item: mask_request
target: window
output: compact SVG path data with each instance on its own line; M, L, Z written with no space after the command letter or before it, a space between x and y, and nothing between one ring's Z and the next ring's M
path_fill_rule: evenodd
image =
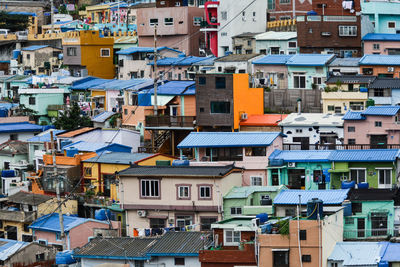
M384 89L380 88L376 89L374 89L374 97L383 97L384 95Z
M344 216L344 220L345 224L350 225L354 225L354 218L352 217Z
M206 83L206 77L202 76L203 77L199 77L198 80L199 85L205 85Z
M217 222L218 218L216 217L200 217L200 230L203 231L207 231L211 230L211 224Z
M164 228L165 226L166 219L165 221L165 219L155 218L150 218L150 228L157 229Z
M380 48L380 44L375 44L374 42L373 47L374 50L379 50Z
M215 102L211 101L210 104L211 113L229 114L230 112L230 102Z
M158 19L156 18L152 18L149 20L149 24L150 26L154 26L157 25L158 27Z
M332 262L334 263L330 263L330 267L338 267L338 263L336 262Z
M24 235L23 233L22 237L22 241L25 242L32 242L33 240L33 239L32 235ZM4 238L4 237L5 236L1 237Z
M176 221L176 226L179 227L184 227L192 224L193 222L193 216L191 215L175 215Z
M238 215L242 214L242 208L240 207L231 207L231 215Z
M321 85L322 83L322 78L320 77L313 77L313 83L316 85Z
M110 57L110 49L108 48L102 48L101 47L100 52L101 57Z
M339 26L339 36L357 36L357 26Z
M348 132L355 132L355 126L348 126Z
M246 147L245 150L245 155L248 156L266 156L266 148L264 147Z
M335 107L336 106L330 105L328 105L327 109L328 107L328 111L334 111Z
M4 221L0 220L0 228L3 228L3 222Z
M289 4L290 2L290 0L279 0L279 3L282 4Z
M134 267L144 267L144 261L142 260L135 260L135 261L134 265L135 263Z
M251 178L251 186L262 186L262 177L260 176L253 176L249 177Z
M311 255L302 255L302 262L311 262Z
M395 28L396 26L396 22L388 22L388 28Z
M41 254L36 254L36 260L37 262L42 261L46 260L45 259L45 253L39 253Z
M272 251L273 255L273 266L271 267L289 267L289 251L287 250L274 250Z
M200 186L199 189L199 198L202 199L211 199L211 186Z
M302 133L302 129L296 129L296 133Z
M227 20L227 11L221 11L221 20Z
M351 102L349 103L350 105L350 109L354 111L359 111L364 109L364 102Z
M365 183L366 181L366 169L350 169L350 178L351 180L356 182L357 183Z
M307 240L307 230L301 230L299 231L300 239L301 240Z
M35 105L36 103L36 98L34 97L29 97L29 105Z
M211 149L207 148L206 151L206 156L210 157L211 161L243 161L243 149L239 147L233 147L231 148L217 148Z
M225 89L226 87L226 81L225 77L216 77L215 80L215 85L216 89Z
M352 204L352 213L354 214L363 212L362 211L362 203L360 202L354 202L350 203Z
M355 145L356 143L356 139L348 139L348 144L351 145Z
M293 79L294 84L294 88L301 89L307 88L306 87L306 77L303 75L294 75Z
M295 42L291 41L293 42L288 42L288 47L291 48L296 48L297 46L297 42Z
M185 265L185 258L174 258L174 264L177 266Z
M77 48L75 47L67 47L67 56L77 56Z
M193 25L196 26L201 26L201 22L203 21L202 17L193 17Z
M227 246L238 245L240 241L241 237L241 233L240 231L226 230L224 232L224 245Z
M340 106L336 106L338 107L335 107L335 112L336 114L340 114L342 111Z
M379 183L378 187L381 188L391 188L392 184L392 169L378 169L379 181Z
M173 18L164 18L164 24L165 26L169 26L174 25L174 23Z
M289 217L294 217L296 213L295 209L291 208L287 208L286 210L285 208L285 217L291 216Z
M29 226L29 224L24 224L24 228L23 228L25 232L29 232L30 231Z
M158 180L141 180L141 196L144 197L158 197L160 196L159 191L159 185L160 181Z
M375 121L375 127L382 127L382 121Z
M60 233L56 233L56 240L62 240L61 235Z
M182 186L178 186L178 198L181 199L189 199L190 197L190 187L189 185L186 185Z
M91 177L92 175L92 168L90 167L84 167L84 176Z
M30 60L30 54L26 54L26 59L29 60Z
M5 161L3 165L3 169L8 170L10 169L10 162L6 161ZM9 139L12 140L14 139Z

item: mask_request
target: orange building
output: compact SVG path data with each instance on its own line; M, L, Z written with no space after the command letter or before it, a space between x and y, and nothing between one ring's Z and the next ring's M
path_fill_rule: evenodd
M381 77L395 78L399 78L400 66L400 55L383 55L367 54L362 57L359 62L360 69L360 73L364 75L371 75Z
M114 38L110 37L101 37L99 31L76 31L67 33L66 37L62 41L64 58L63 59L63 64L66 65L74 76L80 76L86 74L86 75L98 77L106 79L112 79L115 75L115 70L113 60L113 52Z

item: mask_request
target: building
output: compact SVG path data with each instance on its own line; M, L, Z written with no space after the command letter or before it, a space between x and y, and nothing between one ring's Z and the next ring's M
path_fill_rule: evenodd
M1 123L0 126L0 143L3 143L9 140L17 140L25 142L28 139L45 130L46 126L41 126L25 121L24 122L6 123Z
M65 154L70 153L74 155L74 154L78 154L80 152L94 152L98 154L101 153L105 153L106 151L117 152L121 152L130 153L132 149L132 147L127 146L116 143L98 143L92 142L79 141L66 145L62 147L62 150Z
M360 73L359 64L359 62L360 58L356 57L349 57L345 58L336 58L329 64L328 69L330 75L335 75L333 76L342 75L356 75Z
M201 131L213 130L217 128L224 131L231 131L239 128L240 121L250 115L259 115L264 114L264 88L253 88L249 87L249 74L199 74L196 78L196 119L197 125Z
M367 18L366 22L368 22L368 29L372 32L380 34L381 33L398 34L400 19L399 3L395 2L385 1L372 1L366 2L361 0L361 8L363 15Z
M320 145L335 147L336 144L342 144L344 139L343 122L343 115L339 114L309 113L291 113L283 120L278 124L282 128L282 132L287 136L283 139L284 145L284 149L292 150L293 149L301 149L303 150L314 149Z
M66 38L63 38L63 64L68 67L73 76L84 77L88 75L106 79L111 79L115 77L115 70L113 60L113 52L114 38L101 37L99 31L75 31L67 34Z
M189 164L199 166L205 166L226 165L233 164L238 167L243 168L242 173L242 186L258 186L267 185L267 173L265 168L268 164L268 157L274 150L282 148L282 134L279 132L192 132L177 146L181 151L182 156L184 149L193 149L194 160Z
M117 124L117 118L115 118L119 115L115 112L111 111L105 111L101 113L92 117L93 126L96 128L116 128Z
M181 51L186 54L196 56L200 54L199 49L204 43L204 35L200 34L196 34L200 29L200 24L204 17L204 10L198 7L188 6L187 3L179 6L172 5L167 7L143 8L137 10L137 31L140 47L149 47L154 46L154 35L157 30L157 41L158 42L173 49ZM155 25L158 27L155 31ZM165 1L169 3L173 1Z
M1 169L6 170L15 170L18 177L23 178L24 175L23 172L26 171L28 163L28 143L17 140L10 140L0 144L0 163ZM3 188L4 190L4 185Z
M297 32L283 32L267 31L267 32L259 34L255 36L256 48L254 52L267 55L286 55L297 54L299 50L297 44Z
M257 53L256 50L256 35L260 34L259 33L255 33L248 32L233 36L232 35L232 40L233 44L232 45L234 54L250 54Z
M226 56L220 57L214 60L214 69L216 73L247 73L251 74L252 72L252 61L257 59L259 56L256 54L247 53L245 54L235 53L237 54L231 54Z
M115 229L120 229L118 222L112 221L102 221L91 219L77 217L73 216L63 215L65 238L61 237L61 233L59 219L59 214L55 213L43 216L34 221L29 227L32 231L33 236L36 241L40 243L44 243L47 245L51 245L58 248L62 248L64 240L66 245L65 250L72 250L78 247L81 247L89 241L89 238L94 236L94 229L109 229L110 226Z
M120 187L120 200L122 207L126 211L127 231L128 235L132 237L134 229L141 231L145 229L176 228L179 229L188 226L196 230L209 230L211 223L218 221L221 217L222 196L233 186L241 186L241 170L231 165L226 166L171 166L136 166L119 172Z
M354 75L342 75L340 76L332 76L325 82L326 86L324 90L321 94L323 103L323 113L341 113L348 110L357 111L363 110L367 108L368 92L368 88L370 85L377 78L372 76Z
M371 82L368 86L368 93L369 99L373 100L375 105L389 105L394 106L400 103L400 78L384 78L378 77Z
M292 19L296 19L298 16L305 15L311 10L313 9L312 5L312 1L295 1L294 3L290 1L268 0L268 21L286 21Z
M400 136L398 132L398 123L397 125L400 107L396 106L372 106L361 112L348 111L343 117L344 122L343 126L344 130L344 139L346 144L361 144L370 145L371 148L385 148L389 145L399 144Z
M399 46L400 38L399 34L369 33L362 38L363 46L363 54L372 54L393 55L399 55L400 51Z
M373 55L367 54L362 57L359 62L360 69L360 73L364 75L369 75L381 77L394 78L399 78L400 63L400 55Z
M192 65L209 59L209 57L186 56L182 54L177 57L166 57L161 59L157 61L157 67L158 75L161 79L176 80L190 80L194 77L189 75L189 71ZM153 67L149 77L153 77L154 65L154 60L147 64Z
M27 140L29 152L28 157L28 161L29 163L34 165L36 170L38 170L40 165L41 167L43 164L43 155L49 151L51 147L50 142L51 144L51 131L53 131L54 135L53 137L55 141L57 139L56 135L60 133L64 132L64 130L55 130L51 129L40 133L33 137Z
M245 120L240 121L240 131L247 131L252 132L256 131L267 132L280 132L281 130L278 124L289 115L285 114L264 114L262 115L251 115Z
M59 67L61 66L62 60L59 59L59 55L62 53L62 49L53 47L46 45L33 45L31 46L21 48L21 55L22 59L20 63L20 67L23 73L24 72L38 75L42 74L46 74L48 75L54 72L58 71Z
M261 58L257 59L252 62L253 66L253 70L252 72L255 77L255 83L257 86L266 87L272 89L288 89L288 69L286 65L287 61L293 56L289 55L268 55Z
M334 249L327 259L330 266L335 265L346 267L357 265L370 266L378 266L381 256L381 252L383 247L380 242L339 242L335 245ZM370 253L366 253L367 250Z

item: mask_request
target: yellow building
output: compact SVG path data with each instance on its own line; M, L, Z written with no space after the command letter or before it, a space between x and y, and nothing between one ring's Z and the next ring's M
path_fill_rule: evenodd
M113 53L114 37L101 37L99 31L75 31L73 32L68 32L64 37L62 41L64 58L63 59L63 64L66 65L74 76L80 76L85 74L106 79L114 78L115 74L115 70L113 60Z
M118 192L118 184L116 180L116 172L118 172L128 168L133 164L145 166L155 166L158 161L171 161L177 159L171 156L160 154L134 153L112 152L106 152L92 158L84 160L82 163L85 182L87 192L90 189L94 193L105 197L115 201L119 201Z

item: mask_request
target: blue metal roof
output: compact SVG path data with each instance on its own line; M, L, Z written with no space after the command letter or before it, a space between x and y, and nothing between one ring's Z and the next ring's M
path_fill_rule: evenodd
M279 132L192 132L176 147L179 148L208 147L244 147L269 146L279 136L283 134Z
M365 117L363 116L363 112L349 111L343 116L343 118L341 119L346 120L365 120Z
M142 153L136 153L114 152L110 152L106 152L92 158L84 160L83 162L96 163L100 163L121 164L126 164L135 163L135 162L152 156L156 154Z
M330 159L331 161L346 162L391 162L395 161L399 153L399 149L368 149L364 150L336 150L331 152Z
M396 34L380 33L368 33L361 39L364 41L400 41L400 34Z
M284 161L285 162L329 162L330 155L332 151L333 150L282 150L284 151L278 150L276 150L270 155L269 160L276 160L280 159Z
M294 56L292 55L268 55L266 56L265 56L252 62L252 64L259 65L285 65L290 58Z
M20 104L10 103L0 103L0 109L6 109L8 110L14 107L18 107L19 105Z
M328 258L328 261L343 261L342 266L377 266L380 258L380 253L382 245L377 242L337 242L331 254Z
M44 131L46 127L37 125L36 124L32 124L28 122L20 122L18 123L1 123L0 126L0 133L4 133L23 132L40 132Z
M87 90L96 86L112 81L113 80L108 79L104 79L93 77L87 77L87 78L74 82L72 87L69 88L72 90Z
M104 122L109 118L115 114L117 113L114 112L105 111L93 117L92 120L93 122L97 122L102 123Z
M162 85L159 85L157 89L157 94L160 95L194 95L195 93L195 81L169 81ZM154 94L154 89L151 89L143 93L147 93Z
M60 232L59 214L57 213L53 213L51 214L45 215L39 218L35 221L28 227L31 229L44 231L55 232ZM92 221L92 222L96 222L103 223L107 225L109 224L105 221L101 221L92 219L84 218L73 216L63 215L64 225L64 231L67 232L81 224Z
M97 152L97 153L105 150L109 151L122 152L130 152L131 148L131 147L115 143L110 144L106 143L92 143L83 141L79 141L74 143L67 145L62 148L64 150L68 150L75 149L79 151L90 152Z
M369 55L364 55L360 60L359 65L383 65L396 66L400 65L400 55L383 55L367 54Z
M50 142L51 140L51 136L50 131L52 130L48 130L48 131L41 133L27 140L29 142ZM58 139L57 138L57 134L65 132L65 130L53 130L54 136L54 140Z
M96 85L97 86L90 87L90 89L97 90L122 90L131 88L139 85L145 83L147 84L153 80L149 79L139 79L121 80L115 79L107 82Z
M13 15L23 15L36 17L36 13L30 12L21 12L15 11L13 12L7 12L8 14Z
M381 261L390 262L400 262L400 243L383 242L379 242L380 245L382 245L382 248L380 252L381 260Z
M117 54L122 55L129 55L135 53L141 52L148 53L153 53L154 51L154 47L129 47L131 48L124 49L117 52ZM181 51L177 50L164 46L157 48L157 52L167 49L178 53L182 53Z
M306 205L308 201L314 199L312 198L317 198L323 201L323 205L340 205L347 197L349 189L339 189L335 190L331 189L332 190L283 190L277 195L273 201L274 205L299 205L299 194L301 197L301 204Z
M194 63L202 61L206 59L205 57L198 57L192 56L189 56L185 57L168 57L157 60L157 65L160 66L168 66L172 65L179 66L189 66L193 64ZM147 64L149 65L154 65L154 61L153 61L149 63Z
M8 258L19 250L30 244L29 242L25 242L7 239L0 238L0 260L2 261L6 261Z
M286 65L289 66L323 66L327 64L331 60L335 58L335 56L334 55L314 54L295 54L297 55L293 55L289 60L288 58Z
M33 46L24 47L23 46L22 51L33 51L48 47L50 46L47 45L31 45Z
M384 116L392 116L396 115L399 111L400 110L400 106L370 106L361 114L365 115L369 115Z

